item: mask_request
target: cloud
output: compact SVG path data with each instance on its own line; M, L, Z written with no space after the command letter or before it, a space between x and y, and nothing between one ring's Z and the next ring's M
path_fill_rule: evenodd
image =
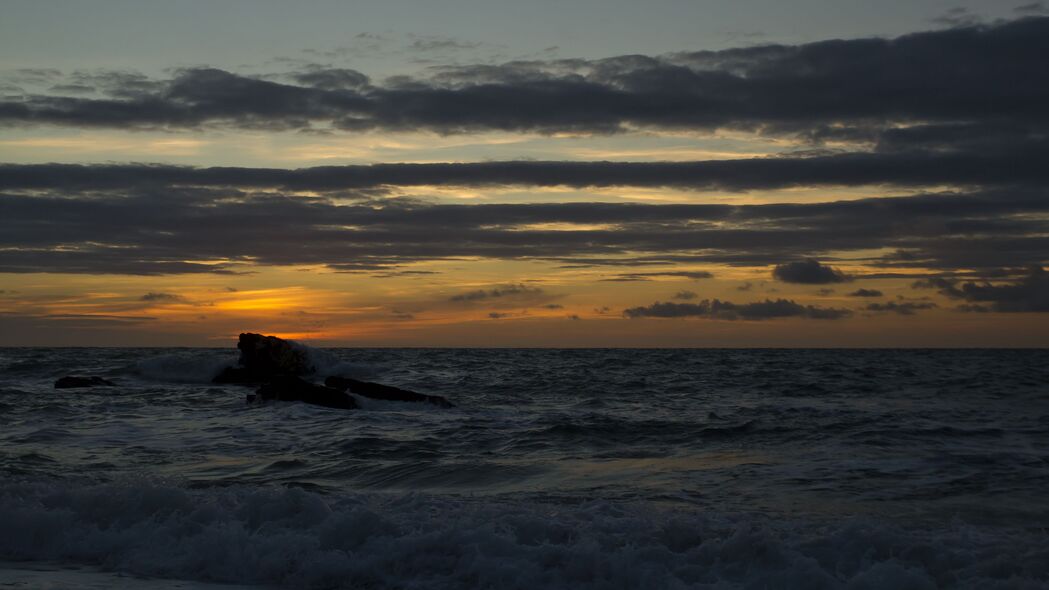
M1043 186L1049 182L1049 171L1042 165L1049 156L1049 140L1014 140L1001 147L975 145L962 152L945 153L934 145L917 152L899 148L903 153L852 153L818 156L672 162L501 161L457 163L393 163L286 169L221 167L203 168L154 164L0 164L0 188L11 190L42 190L87 191L113 189L148 189L194 187L253 189L260 188L310 192L367 191L420 186L481 187L535 186L581 188L602 188L622 186L659 187L700 190L769 190L799 187L885 185L912 186L961 185L968 186Z
M1041 1L1036 1L1014 7L1014 11L1019 14L1032 15L1037 15L1046 13L1049 9L1047 9L1045 3Z
M698 298L698 294L692 291L684 290L676 293L673 297L673 299L684 300L693 300Z
M332 68L312 67L292 75L294 80L306 86L331 91L354 89L365 87L370 83L368 76L355 70L342 68Z
M629 282L648 281L656 277L676 277L697 280L713 278L713 274L706 271L667 271L663 272L647 272L625 273L619 274L613 277L602 279L602 281L619 282Z
M891 39L828 40L798 45L770 45L654 56L631 55L595 60L538 60L432 69L432 75L357 86L320 80L314 71L290 76L289 84L207 67L181 69L168 79L148 79L135 86L108 84L102 97L84 98L34 93L0 103L0 123L11 125L60 125L81 127L166 128L238 127L271 129L422 130L450 133L481 131L613 133L635 128L710 130L723 127L761 129L769 133L800 133L838 137L870 134L898 122L930 122L1044 120L1044 105L1049 95L1042 57L1049 52L1049 18L1029 17L1018 20L915 33Z
M483 43L467 41L455 38L435 36L427 36L413 40L408 48L412 51L428 53L433 52L441 52L456 51L476 49L482 46Z
M1014 282L994 284L988 281L980 282L961 282L957 280L941 278L934 278L914 283L915 288L937 288L941 294L953 299L965 300L973 305L962 305L958 309L962 311L975 311L979 312L990 311L1011 313L1020 312L1049 312L1049 272L1039 266L1031 267L1026 276Z
M937 307L936 303L926 302L903 302L899 303L891 301L883 303L874 303L868 304L865 308L866 311L875 312L890 312L902 315L913 315L916 311L932 309Z
M772 275L775 279L785 282L803 284L822 284L847 282L853 279L843 273L829 266L824 265L813 259L791 262L778 265L774 268Z
M880 290L872 289L861 288L857 290L847 294L850 296L857 297L880 297L884 295Z
M953 7L944 12L942 15L933 19L935 23L951 27L971 27L980 23L981 19L967 8L963 7Z
M514 284L487 290L475 290L455 295L449 298L449 301L458 302L475 302L493 299L512 299L533 298L544 294L543 289L536 287L532 287L521 284Z
M647 306L626 309L623 313L627 318L642 318L646 317L667 318L702 317L713 319L736 320L761 320L794 317L814 319L840 319L850 316L852 312L848 309L819 307L799 304L791 300L780 299L741 304L715 299L692 303L657 302Z
M150 292L139 297L141 301L150 302L180 302L185 300L182 296L175 294L160 292Z
M1049 247L1049 200L1043 190L1009 190L938 194L819 203L785 203L768 205L580 203L437 205L394 199L356 203L318 195L188 187L149 190L135 188L96 190L84 195L42 189L23 192L0 191L0 272L116 273L145 275L199 273L229 274L251 272L254 266L320 265L336 272L389 272L404 264L466 258L545 260L573 267L724 264L736 266L766 266L790 258L800 261L781 265L780 274L789 278L832 282L843 276L837 270L809 260L826 253L862 252L866 264L889 269L922 269L917 275L930 274L927 269L978 269L972 276L990 277L1004 267L1045 264ZM619 275L621 279L640 280L659 276L701 279L706 272L669 270ZM587 226L576 230L548 230L535 228L550 223ZM907 253L870 259L868 252L880 249Z

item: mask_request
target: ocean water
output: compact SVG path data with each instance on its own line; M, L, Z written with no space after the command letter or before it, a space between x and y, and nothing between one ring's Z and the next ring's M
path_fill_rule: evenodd
M245 387L211 385L209 378L238 357L233 349L19 349L0 349L0 583L12 587L194 587L227 583L251 587L366 588L1049 588L1049 350L551 350L347 349L310 351L320 368L314 379L335 373L448 397L456 409L362 399L358 411L335 410L288 402L248 405ZM113 388L54 390L53 382L66 374L100 375L119 383Z

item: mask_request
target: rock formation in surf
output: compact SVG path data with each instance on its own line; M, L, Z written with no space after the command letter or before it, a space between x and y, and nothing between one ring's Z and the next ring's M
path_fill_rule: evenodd
M260 387L255 394L256 398L265 401L273 400L278 401L298 401L326 407L344 409L355 409L357 405L353 397L341 390L329 387L313 384L294 376L281 376L275 378L270 382ZM254 401L250 395L248 401Z
M103 378L96 376L66 376L57 380L54 385L54 389L82 388L86 388L102 386L115 386L116 384Z
M260 386L255 393L247 396L247 401L299 401L331 408L352 409L358 406L352 394L374 399L393 401L422 402L446 408L455 407L445 397L423 394L390 386L343 377L332 376L327 378L323 386L306 381L302 377L316 372L305 347L276 337L250 333L241 333L237 345L240 352L239 366L227 367L212 380L216 383Z
M252 333L241 333L237 345L240 352L239 366L226 368L212 380L216 383L249 384L254 385L268 382L275 377L288 376L299 376L311 373L314 369L305 350L290 342L274 336L268 336Z
M446 398L439 396L422 394L415 392L381 384L366 382L344 377L330 376L325 381L325 386L341 391L346 391L369 398L393 401L424 402L446 408L455 407Z

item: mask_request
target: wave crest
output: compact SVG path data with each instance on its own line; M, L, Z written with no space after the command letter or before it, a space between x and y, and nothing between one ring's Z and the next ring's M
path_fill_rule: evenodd
M868 521L833 524L774 522L747 516L669 511L642 504L473 501L447 496L365 494L325 496L295 488L256 488L186 489L175 485L128 482L80 486L39 481L0 484L0 529L19 533L0 536L0 555L8 559L73 561L141 575L223 582L285 584L297 587L531 588L746 587L808 588L949 587L1017 587L1042 583L1049 577L1049 551L1033 537L1022 538L954 525L951 530L914 532Z

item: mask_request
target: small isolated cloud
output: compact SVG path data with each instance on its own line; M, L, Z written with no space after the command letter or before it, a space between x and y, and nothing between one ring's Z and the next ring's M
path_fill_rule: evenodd
M697 298L698 294L692 291L684 290L676 293L673 297L674 299L685 300L693 300Z
M547 304L542 306L544 309L557 310L562 309L565 307L563 305L557 304Z
M753 284L750 282L745 282L745 283L737 287L736 290L741 292L745 292L749 291L753 288Z
M333 90L356 89L366 86L370 81L367 75L355 70L338 68L330 68L312 67L304 71L293 75L294 79L303 85L326 90Z
M887 312L896 313L902 315L913 315L916 311L932 309L937 307L936 303L926 302L905 302L899 303L890 301L885 303L872 303L866 306L865 310L871 312Z
M528 298L537 296L543 294L543 289L536 287L530 287L523 284L515 284L486 290L480 289L455 295L449 298L450 301L457 302L475 302L492 299L507 298Z
M657 302L650 305L626 309L623 313L627 318L642 318L646 317L665 318L703 317L713 319L736 320L761 320L794 317L817 319L839 319L850 316L852 312L847 309L819 307L799 304L791 300L780 299L741 304L715 299L692 303Z
M409 50L419 52L431 52L454 51L468 50L480 48L482 44L478 42L472 42L450 37L427 36L415 40L408 46Z
M1037 1L1021 5L1015 7L1014 10L1017 14L1026 15L1038 15L1047 13L1049 11L1044 2Z
M603 280L613 282L624 282L647 281L657 277L673 277L684 278L692 280L697 280L713 278L713 274L706 271L668 271L664 272L645 272L627 273L619 274Z
M884 295L880 290L872 289L860 288L861 289L848 293L849 296L856 297L880 297Z
M180 295L162 292L150 292L138 298L142 301L149 302L181 302L185 299Z
M511 316L512 314L500 312L490 312L488 315L489 318L494 319L501 319L506 318Z
M916 288L937 288L940 294L950 298L963 300L971 304L959 306L958 310L979 312L990 311L1011 313L1028 312L1049 312L1049 273L1041 267L1036 266L1030 268L1027 275L1018 281L995 284L988 281L961 283L957 280L937 277L915 282L912 286Z
M967 8L959 6L948 10L938 17L932 19L934 23L951 27L957 27L972 26L980 23L981 19Z
M817 295L824 296L828 296L836 292L835 291L835 290L831 288L822 288L817 291Z
M824 284L848 282L851 278L835 268L825 265L814 259L809 259L802 261L788 262L775 267L772 274L775 279L788 283L807 284Z

